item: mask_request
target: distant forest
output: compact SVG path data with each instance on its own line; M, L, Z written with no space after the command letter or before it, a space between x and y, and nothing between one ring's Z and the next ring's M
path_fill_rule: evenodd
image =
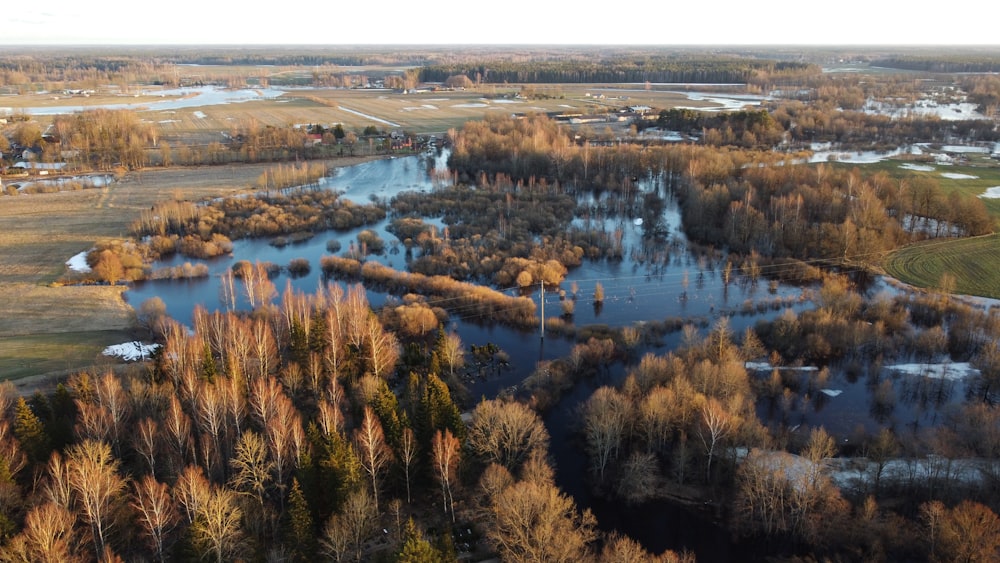
M474 81L489 83L570 83L657 82L730 83L745 83L762 73L768 75L804 75L820 73L819 67L808 63L766 60L742 60L731 58L680 59L670 58L657 58L629 59L623 58L614 60L596 60L586 64L576 61L520 62L482 62L465 64L433 65L421 69L421 80L427 82L439 82L455 75L463 75Z
M1000 71L1000 58L992 56L971 57L967 55L946 55L944 56L907 56L889 57L872 61L872 66L918 71L945 73L967 72L984 73L994 73Z

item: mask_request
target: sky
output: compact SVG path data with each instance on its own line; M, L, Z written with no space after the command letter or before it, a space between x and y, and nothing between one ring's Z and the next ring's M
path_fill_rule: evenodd
M1000 4L993 0L973 0L951 4L890 0L835 0L827 2L805 2L801 0L740 1L652 0L624 3L605 2L571 3L548 0L438 0L434 2L409 0L334 0L295 2L176 0L155 3L145 0L47 0L40 2L22 2L4 11L6 23L0 26L0 45L133 44L311 44L323 45L448 44L765 45L1000 45Z

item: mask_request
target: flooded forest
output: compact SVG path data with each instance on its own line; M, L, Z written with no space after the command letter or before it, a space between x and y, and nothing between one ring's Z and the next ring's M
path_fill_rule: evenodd
M819 60L683 58L635 64L625 55L598 68L581 61L497 62L487 76L478 60L457 58L390 75L360 115L378 120L372 129L233 126L223 142L162 145L164 133L134 108L103 108L54 117L45 154L73 165L62 181L95 183L67 188L30 176L4 200L78 189L105 190L143 170L184 166L193 171L259 166L267 171L238 195L195 199L165 197L129 216L123 237L96 243L64 284L124 284L138 357L75 373L27 397L10 383L0 384L0 562L31 561L635 561L988 561L1000 558L1000 322L994 294L967 290L978 280L994 283L996 192L961 185L972 179L1000 184L997 76L986 71L957 72L913 57ZM436 110L459 82L496 109L437 133L398 132L381 99L433 84ZM607 109L591 122L589 113L523 110L553 85L580 84ZM916 258L929 283L900 279L892 258L916 249L948 260L941 271ZM626 100L657 90L713 105L649 107ZM4 129L8 147L28 140L27 120ZM979 256L947 250L963 240L985 244ZM372 158L341 167L334 158L357 152Z

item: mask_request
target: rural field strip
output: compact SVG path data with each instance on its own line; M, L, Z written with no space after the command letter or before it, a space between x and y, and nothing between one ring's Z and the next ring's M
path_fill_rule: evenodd
M390 121L366 114L352 109L346 108L342 106L338 106L338 109L353 114L381 123L385 124L391 127L401 127L401 125L394 123Z

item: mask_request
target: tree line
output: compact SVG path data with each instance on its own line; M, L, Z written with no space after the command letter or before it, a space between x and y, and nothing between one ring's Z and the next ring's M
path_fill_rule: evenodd
M807 63L758 59L662 57L653 56L639 57L618 56L586 61L541 61L523 62L492 60L444 65L429 65L421 68L421 80L427 82L443 82L452 76L464 75L476 84L533 83L627 83L662 82L685 83L746 83L771 73L778 75L798 75L815 74L819 72L818 66Z

